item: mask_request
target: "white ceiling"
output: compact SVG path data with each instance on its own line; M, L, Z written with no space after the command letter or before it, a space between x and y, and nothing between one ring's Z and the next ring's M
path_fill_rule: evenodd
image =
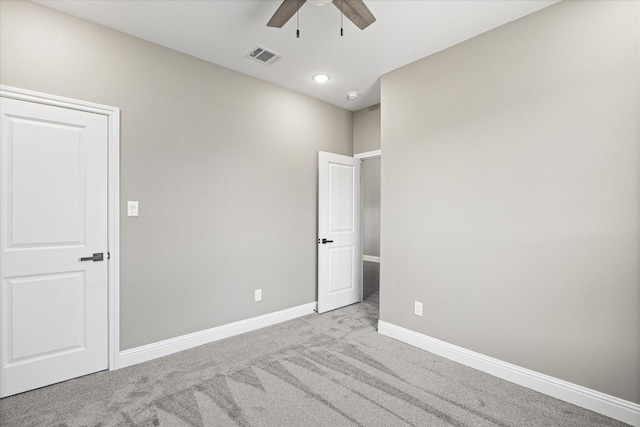
M332 5L318 6L307 2L299 11L301 38L296 38L296 17L292 18L282 29L270 28L265 25L280 4L281 0L120 0L35 0L40 4L147 40L350 110L355 111L380 102L380 77L386 73L509 22L551 5L560 0L472 0L468 1L364 0L378 21L362 31L344 18L344 36L340 38L340 11ZM270 68L243 57L258 45L281 54L285 57ZM318 73L328 73L332 80L322 85L313 82L311 76ZM360 97L355 100L347 100L349 91L359 91Z

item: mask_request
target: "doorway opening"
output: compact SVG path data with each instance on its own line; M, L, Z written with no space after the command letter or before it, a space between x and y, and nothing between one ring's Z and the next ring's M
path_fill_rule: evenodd
M362 264L363 280L363 301L379 306L380 276L380 201L381 151L373 151L354 156L362 159L362 224L363 256Z

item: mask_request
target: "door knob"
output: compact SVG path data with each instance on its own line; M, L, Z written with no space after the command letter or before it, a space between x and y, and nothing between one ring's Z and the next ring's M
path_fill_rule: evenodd
M89 257L84 257L80 258L80 261L91 261L95 262L99 261L103 261L103 253L94 253L93 256Z
M322 244L333 243L333 240L328 240L324 238L323 238L321 242Z

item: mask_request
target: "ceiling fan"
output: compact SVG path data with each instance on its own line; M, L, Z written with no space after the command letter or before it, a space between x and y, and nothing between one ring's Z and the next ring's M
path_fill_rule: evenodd
M311 3L322 5L332 2L341 12L359 28L362 30L377 20L362 0L311 0ZM307 0L284 0L267 24L267 26L280 28L294 16L301 6L305 4Z

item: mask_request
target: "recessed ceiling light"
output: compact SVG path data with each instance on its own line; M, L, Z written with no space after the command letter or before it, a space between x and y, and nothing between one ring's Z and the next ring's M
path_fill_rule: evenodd
M312 77L313 80L318 83L325 83L330 80L330 76L326 74L317 74Z
M359 97L359 92L355 91L350 91L352 92L348 92L347 97L349 100L353 100Z

